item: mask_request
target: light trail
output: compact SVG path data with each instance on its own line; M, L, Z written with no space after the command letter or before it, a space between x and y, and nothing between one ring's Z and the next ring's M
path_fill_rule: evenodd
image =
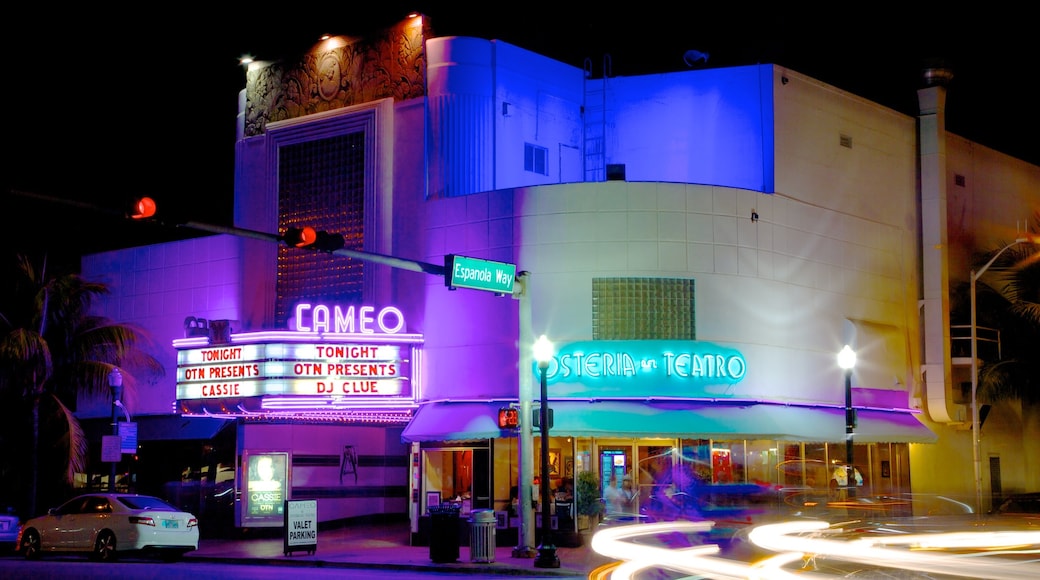
M1040 553L1040 531L1029 531L945 532L839 538L849 531L821 520L798 520L757 526L749 532L749 540L759 547L777 553L754 563L719 556L720 548L714 543L676 549L646 543L666 533L694 534L708 532L716 525L711 521L690 521L625 525L602 529L593 536L590 547L597 553L622 562L609 572L609 580L634 580L641 572L665 569L692 576L720 580L778 580L846 577L850 569L839 574L820 571L810 566L820 560L836 563L847 562L866 565L871 569L889 568L903 573L940 574L953 578L973 578L983 580L1033 580L1040 577L1040 558L1014 559L1003 556L1027 556ZM808 564L795 568L791 566L800 563Z

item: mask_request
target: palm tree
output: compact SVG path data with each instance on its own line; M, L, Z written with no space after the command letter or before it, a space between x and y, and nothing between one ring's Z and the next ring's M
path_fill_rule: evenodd
M977 310L981 326L990 326L1001 330L1001 360L987 361L980 370L980 389L990 401L1018 400L1031 403L1040 403L1040 360L1036 355L1036 346L1040 337L1040 254L1035 243L1025 243L1011 246L997 258L990 270L980 278ZM1035 224L1030 235L1035 239L1040 228L1040 212L1034 215ZM992 252L979 258L986 261L992 256Z
M107 377L114 368L120 368L124 378L124 399L129 405L135 400L140 378L155 379L165 373L162 364L143 349L149 339L143 329L127 324L119 324L90 313L92 300L109 292L104 284L87 281L74 272L48 276L46 255L37 266L27 255L17 254L7 277L7 293L0 300L0 418L0 442L5 450L0 468L0 480L6 493L17 498L28 516L35 515L39 495L63 495L73 485L75 474L85 472L88 446L84 433L74 413L78 396L103 396L109 392Z
M1040 473L1040 464L1036 458L1040 456L1040 359L1037 355L1037 346L1040 342L1040 254L1035 243L1015 244L996 259L992 268L979 279L977 298L978 325L1000 329L1000 358L984 361L979 369L978 398L983 403L1011 402L1021 405L1024 450L1021 456L1025 462L1026 473ZM1034 225L1030 235L1035 239L1040 228L1040 213L1034 215ZM977 263L983 263L993 256L992 252L981 257Z

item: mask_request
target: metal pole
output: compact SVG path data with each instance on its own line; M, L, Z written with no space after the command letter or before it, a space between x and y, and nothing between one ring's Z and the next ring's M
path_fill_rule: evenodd
M540 482L542 523L541 521L542 536L534 566L540 568L559 568L561 564L553 541L551 527L550 494L549 431L549 411L547 393L547 376L548 360L538 360L538 366L540 373L540 387L541 407L540 411L541 451L541 477Z
M845 466L846 476L846 498L854 498L856 494L856 486L854 462L854 432L856 425L856 415L852 400L851 375L856 362L856 354L847 343L838 354L837 358L838 366L844 370L844 376L846 428L846 462Z
M117 410L122 388L122 375L118 368L113 368L108 375L108 380L112 396L112 417L113 435L119 438L118 419ZM116 480L118 461L111 462L109 484L108 488L109 492L116 492L116 487L115 480Z
M982 510L982 492L979 423L977 396L978 376L976 312L976 281L978 276L973 269L970 274L970 331L971 353L971 428L973 467L973 484L975 491L975 509L977 516Z
M854 462L854 431L856 422L855 413L852 403L852 392L851 383L852 367L845 369L845 381L844 385L845 391L846 423L846 465L847 485L848 489L847 496L850 499L855 498L856 494L856 486Z
M977 516L981 515L983 506L982 495L982 476L980 442L980 424L977 395L978 385L977 319L976 290L976 282L988 269L1003 252L1020 243L1030 241L1026 238L1019 238L1002 248L981 268L977 272L973 269L970 273L970 329L971 351L971 404L973 472L975 493L975 509Z
M518 439L518 465L517 496L518 540L511 556L515 558L533 558L535 554L534 512L531 486L535 473L534 465L533 418L533 380L531 371L532 351L527 345L535 343L531 324L531 310L528 271L517 272L514 298L519 299L519 362L518 393L520 424Z

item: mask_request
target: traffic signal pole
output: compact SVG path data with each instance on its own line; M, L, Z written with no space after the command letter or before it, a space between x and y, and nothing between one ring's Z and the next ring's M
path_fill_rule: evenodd
M444 276L446 271L443 265L429 263L373 253L340 248L328 253L356 259L379 263L397 268L440 276ZM220 234L225 234L280 243L283 236L275 234L242 228L216 225L192 221L179 222L167 224L160 218L145 216L145 220L175 227ZM99 206L94 204L11 189L10 192L14 195L25 197L123 218L138 218L125 211ZM153 203L152 212L156 211Z
M518 471L517 490L518 542L512 553L513 558L533 558L536 553L535 544L534 513L532 488L535 473L534 468L533 418L532 414L534 389L532 373L533 355L530 345L534 342L532 324L530 293L528 287L528 272L522 271L516 275L516 289L513 296L519 301L519 377L518 401L519 408Z
M397 268L444 277L445 273L445 266L419 261L406 259L374 253L340 248L328 253L355 259L378 263ZM241 228L215 225L196 222L186 222L176 226L214 233L226 234L263 240L279 243L283 239L280 235Z

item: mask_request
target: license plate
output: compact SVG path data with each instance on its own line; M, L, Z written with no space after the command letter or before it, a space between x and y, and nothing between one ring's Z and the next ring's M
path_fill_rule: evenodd
M162 527L170 529L179 528L179 522L175 520L162 520Z

